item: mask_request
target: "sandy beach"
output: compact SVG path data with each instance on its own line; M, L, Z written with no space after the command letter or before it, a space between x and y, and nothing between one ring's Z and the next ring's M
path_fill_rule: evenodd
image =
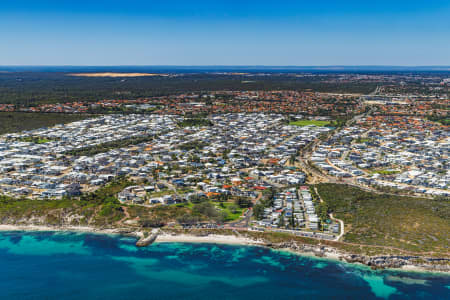
M165 233L162 233L158 235L156 242L175 242L198 243L212 243L223 244L246 245L260 245L265 244L261 241L257 241L243 237L239 237L232 235L215 235L211 234L207 236L200 236L181 234L174 235ZM120 228L114 229L99 229L94 227L84 226L77 226L57 227L38 225L0 225L0 231L67 231L93 233L118 234L123 232ZM135 232L131 232L129 233L138 237L143 236L143 232L137 231Z
M211 243L222 244L245 245L261 245L265 244L261 241L257 241L243 237L239 237L232 235L217 235L211 234L207 236L199 236L182 234L178 235L173 235L164 233L157 236L156 242L175 242L198 243Z

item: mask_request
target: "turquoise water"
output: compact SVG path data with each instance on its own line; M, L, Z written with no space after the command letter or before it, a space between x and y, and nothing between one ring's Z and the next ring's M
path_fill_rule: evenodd
M111 235L44 232L0 232L0 299L208 299L450 299L450 276L437 274L393 271L373 271L368 268L329 260L299 256L289 253L257 247L205 244L171 243L158 243L146 248L135 248L135 239Z

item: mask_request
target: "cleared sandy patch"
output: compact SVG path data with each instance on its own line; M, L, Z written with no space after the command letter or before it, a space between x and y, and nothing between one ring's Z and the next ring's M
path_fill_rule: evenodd
M169 76L166 74L146 73L119 73L105 72L103 73L76 73L68 74L68 76L87 77L137 77L156 76Z

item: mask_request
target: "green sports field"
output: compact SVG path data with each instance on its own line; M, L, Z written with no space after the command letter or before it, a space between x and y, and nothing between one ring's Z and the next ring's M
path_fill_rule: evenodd
M300 120L298 121L293 121L289 123L289 125L304 126L313 125L321 127L326 126L330 124L330 121L311 120Z

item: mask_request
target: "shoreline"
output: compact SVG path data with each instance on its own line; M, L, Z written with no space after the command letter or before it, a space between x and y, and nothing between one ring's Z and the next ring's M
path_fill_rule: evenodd
M277 251L283 251L302 256L326 259L329 260L363 266L374 269L372 265L364 263L360 261L349 261L344 257L353 255L350 253L344 253L334 248L327 248L318 250L315 246L305 245L301 250L295 247L274 245L263 240L257 240L242 236L214 234L203 235L185 234L175 234L162 231L156 238L155 243L193 243L216 244L237 245L263 247ZM72 232L102 234L111 234L134 237L138 240L143 235L141 231L124 228L114 228L104 229L87 226L70 226L58 227L39 225L0 225L0 233L10 231L39 232ZM375 270L387 270L411 272L445 274L450 276L450 266L444 270L435 268L431 265L422 265L408 264L397 267L387 267L375 268Z
M103 229L87 226L65 226L63 227L59 226L57 227L41 225L6 225L0 224L0 232L11 231L27 231L31 232L36 231L46 231L65 232L63 231L70 232L78 232L91 233L112 234L121 234L120 229Z

